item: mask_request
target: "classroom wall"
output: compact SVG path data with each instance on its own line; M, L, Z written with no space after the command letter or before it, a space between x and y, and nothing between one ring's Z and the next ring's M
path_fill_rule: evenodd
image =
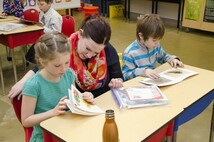
M177 20L178 12L178 4L173 3L159 2L158 5L158 13L161 17L170 19ZM131 10L131 12L140 14L151 13L152 11L152 1L150 0L130 0L131 4L130 12Z
M158 11L158 13L161 17L171 19L177 20L178 10L178 4L162 2L159 2ZM140 14L151 13L152 9L152 1L150 0L130 0L131 2L131 6L130 11L134 13ZM70 8L75 7L79 7L80 1L81 0L71 0L71 2L69 3L65 3L65 0L62 0L62 4L60 7L59 4L53 4L53 6L57 9ZM2 3L0 3L0 11L2 11ZM31 0L27 0L29 1Z
M80 0L53 0L52 7L57 10L60 9L65 9L76 8L80 7ZM37 3L36 0L27 0L24 6L25 6L25 9L32 8L38 9ZM2 0L0 3L0 12L3 11Z

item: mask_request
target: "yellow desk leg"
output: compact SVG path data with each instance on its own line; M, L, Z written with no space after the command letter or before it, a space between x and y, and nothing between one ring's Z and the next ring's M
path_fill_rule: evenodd
M16 64L15 60L14 49L11 49L12 55L12 62L14 74L15 82L17 82L17 77Z
M3 73L2 66L1 55L0 57L0 75L2 87L3 95L5 95L5 91L4 84Z

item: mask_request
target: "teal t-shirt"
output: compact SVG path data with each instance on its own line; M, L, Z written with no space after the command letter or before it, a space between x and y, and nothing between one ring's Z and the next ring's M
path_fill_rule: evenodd
M71 84L73 84L75 79L74 75L71 69L69 68L63 76L61 77L59 82L51 82L45 79L41 76L40 71L37 72L34 76L27 80L25 84L23 89L22 94L27 96L31 96L37 99L37 102L34 114L38 114L53 109L58 103L61 98L65 96L68 96L68 89L70 89ZM36 126L34 126L33 134L32 134L30 142L41 142L45 141L43 139L42 130L40 126L38 125Z

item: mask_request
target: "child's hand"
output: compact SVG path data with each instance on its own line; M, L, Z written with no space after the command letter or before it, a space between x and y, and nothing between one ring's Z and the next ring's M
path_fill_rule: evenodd
M4 12L0 13L1 16L6 16L8 15Z
M184 67L184 64L180 61L177 59L173 59L170 63L171 66L176 68L177 66L182 67Z
M94 101L94 97L92 93L90 92L86 92L82 93L83 95L83 99L84 99L88 102L93 103Z
M123 87L123 80L120 78L112 78L108 85L110 86L108 87L117 88Z
M159 78L160 78L159 74L157 73L153 70L148 68L148 69L145 70L145 76L146 76L154 80L158 79Z
M67 111L64 110L67 109L67 105L65 101L64 101L67 97L68 96L63 96L65 97L61 98L59 102L55 108L53 109L54 115L55 116L63 114Z

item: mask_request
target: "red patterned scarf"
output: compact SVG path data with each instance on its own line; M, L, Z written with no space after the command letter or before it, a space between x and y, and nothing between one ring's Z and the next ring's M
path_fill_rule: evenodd
M90 58L87 63L81 59L78 54L76 50L77 50L78 37L78 33L74 33L71 37L70 39L71 45L71 51L70 66L73 70L75 74L76 78L76 82L81 89L91 91L89 90L93 90L99 88L105 84L107 74L107 70L106 57L104 49L95 57Z

